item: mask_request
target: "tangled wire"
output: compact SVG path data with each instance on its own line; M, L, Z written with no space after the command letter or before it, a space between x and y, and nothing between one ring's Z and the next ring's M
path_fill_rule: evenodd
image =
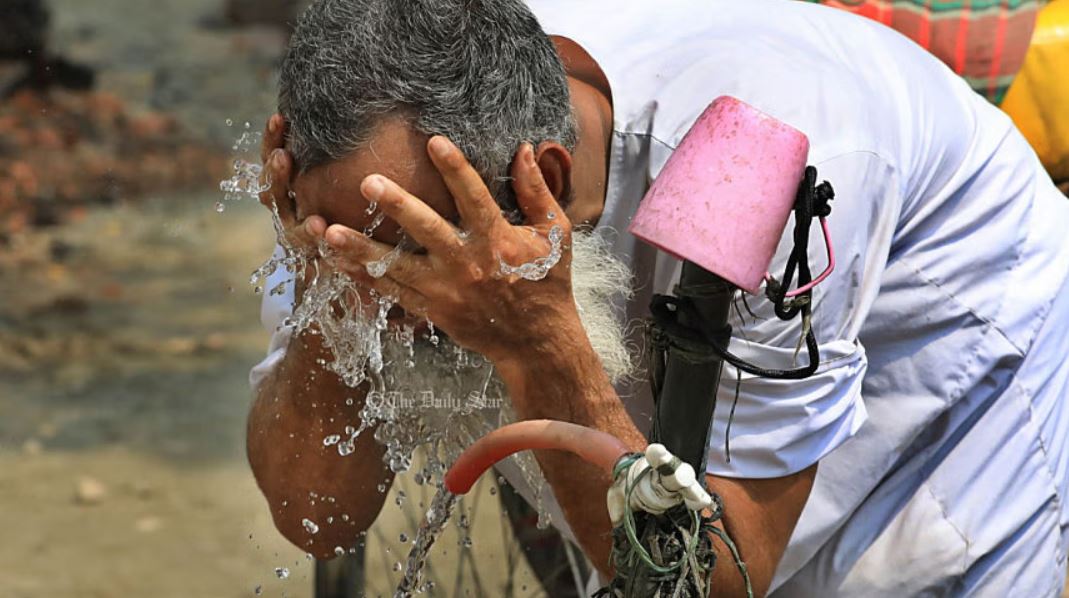
M723 516L723 503L718 494L710 493L715 503L710 514L695 512L680 504L659 515L627 509L622 524L614 528L612 554L615 576L611 583L594 594L594 598L687 598L708 596L712 588L712 576L717 557L713 544L713 536L718 537L728 548L745 583L748 598L753 596L747 569L733 541L724 529L713 524ZM655 470L648 468L627 486L625 504L630 505L632 492L641 479ZM621 476L640 455L634 455L629 459L622 459L615 469L614 478Z

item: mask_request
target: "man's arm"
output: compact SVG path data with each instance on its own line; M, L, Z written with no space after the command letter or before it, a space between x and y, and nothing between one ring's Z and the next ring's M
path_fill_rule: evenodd
M268 502L276 528L292 543L321 559L335 557L335 547L349 548L359 533L370 527L381 510L386 494L378 489L380 485L392 483L392 474L383 464L384 447L373 439L373 429L366 430L356 438L354 453L344 456L339 454L336 446L324 446L323 437L340 433L347 426L359 427L358 414L364 400L364 390L348 388L338 376L317 364L317 360L331 360L318 335L302 334L293 336L284 358L258 388L248 420L247 437L248 459L257 482ZM302 522L306 519L314 523L319 530L313 534Z
M647 444L626 413L578 323L545 327L559 332L548 345L557 349L543 352L531 351L520 360L500 362L498 368L509 389L514 406L521 419L559 419L601 430L621 438L631 449L640 450ZM816 469L816 465L796 474L776 479L749 480L707 477L710 488L722 496L725 507L723 524L737 545L748 569L755 595L760 596L766 593L777 565L809 494ZM594 564L605 574L610 571L611 527L603 501L611 481L607 473L599 471L572 455L544 450L536 456L578 540ZM714 545L718 554L713 583L714 596L745 596L743 580L727 547L715 538Z
M428 252L398 256L385 277L371 278L362 265L381 258L393 249L343 226L333 224L324 234L346 271L362 284L398 298L408 312L425 314L458 343L491 359L507 385L514 408L522 419L541 418L565 420L613 434L637 450L646 443L626 414L581 325L571 288L570 252L562 251L560 261L541 279L532 281L498 275L500 261L522 264L551 253L547 238L555 227L563 234L562 249L570 243L570 226L541 172L530 146L521 147L513 164L514 187L527 224L516 228L505 222L482 180L454 145L438 136L429 140L428 151L452 194L469 234L462 237L425 203L380 174L365 178L361 190ZM725 525L741 546L755 590L764 594L810 491L813 468L778 480L714 480L713 488L725 498ZM602 571L608 573L612 531L604 503L610 477L569 456L545 451L537 458L585 552ZM717 595L742 595L743 584L727 555L716 569Z

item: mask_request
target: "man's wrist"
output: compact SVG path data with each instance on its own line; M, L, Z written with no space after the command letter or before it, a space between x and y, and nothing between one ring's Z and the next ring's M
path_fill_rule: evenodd
M584 414L593 404L615 395L600 362L580 322L576 320L570 323L547 326L548 333L540 341L504 357L494 360L495 367L508 388L514 407L522 419L547 418L584 423Z

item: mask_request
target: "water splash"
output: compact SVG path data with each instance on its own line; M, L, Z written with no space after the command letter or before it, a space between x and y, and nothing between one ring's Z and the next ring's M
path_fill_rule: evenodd
M333 250L323 243L316 247L299 246L291 241L277 205L270 205L271 220L279 250L250 275L250 284L269 297L283 296L300 286L300 300L282 324L296 334L317 335L328 356L318 362L320 367L335 374L350 388L357 389L366 397L353 419L359 423L323 437L323 446L335 446L340 458L355 454L357 440L369 430L374 430L374 439L386 449L383 460L395 474L410 470L416 450L422 448L429 462L413 475L421 482L438 484L451 462L476 439L516 418L507 403L494 402L494 410L472 406L471 394L477 392L479 397L507 397L503 382L493 376L493 366L480 355L464 350L444 337L428 322L426 335L417 335L411 326L390 331L388 316L397 299L362 289L337 266ZM225 202L254 197L271 188L262 164L255 161L262 135L245 129L234 145L233 175L220 183ZM559 261L562 230L555 226L550 232L551 254L515 270L523 277L542 276ZM406 236L382 259L367 266L372 276L383 276L405 252L417 248ZM522 474L534 489L545 485L535 459L526 454L516 459ZM368 205L367 213L374 216L363 232L370 236L386 219L377 205ZM445 373L432 381L416 381L421 371ZM296 195L289 190L289 199L296 201ZM346 405L360 405L349 398Z
M260 162L257 154L262 140L262 133L245 130L232 146L235 157L232 163L232 175L220 182L220 190L224 192L224 201L235 201L246 197L257 199L261 193L270 189L269 177L264 176L264 167Z
M515 267L507 263L499 257L499 276L517 276L526 280L535 281L544 279L552 268L560 261L562 254L563 229L556 225L550 229L548 236L551 246L550 253L546 256L537 258L529 262Z
M386 272L401 255L402 251L402 245L400 242L381 258L377 260L369 262L366 266L367 271L369 275L375 278L381 278Z
M422 571L430 551L436 541L444 529L459 497L449 492L444 487L440 487L432 500L418 531L414 544L408 555L403 577L394 594L394 598L408 598L421 589Z

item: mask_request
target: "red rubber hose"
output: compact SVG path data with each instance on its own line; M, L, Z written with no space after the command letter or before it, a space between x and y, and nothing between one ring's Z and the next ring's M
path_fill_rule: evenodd
M519 451L541 449L562 450L570 452L610 474L619 458L631 451L617 438L607 433L566 422L550 420L529 420L511 424L498 429L481 438L464 451L444 477L444 487L453 494L466 494L482 474L499 461Z

